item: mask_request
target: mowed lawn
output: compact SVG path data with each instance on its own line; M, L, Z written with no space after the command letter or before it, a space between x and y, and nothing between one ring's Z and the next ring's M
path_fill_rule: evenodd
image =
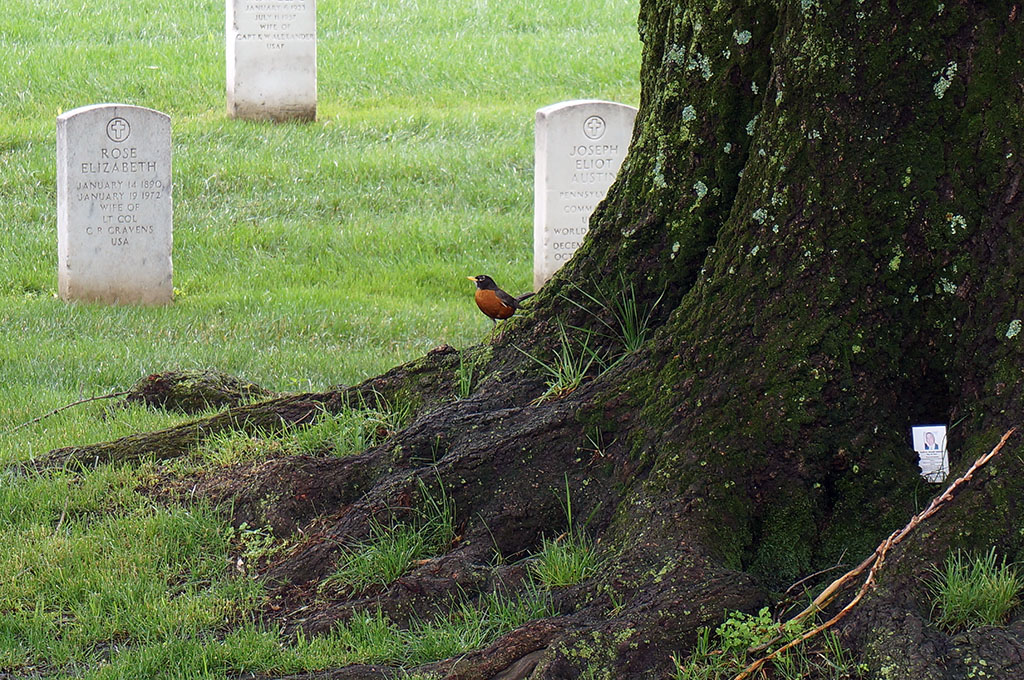
M233 373L275 390L304 390L360 381L445 342L460 347L477 341L491 324L474 310L468 276L486 272L511 291L526 292L532 280L533 122L535 109L561 100L590 97L637 104L639 53L635 4L626 0L572 0L562 3L471 0L411 1L321 0L318 9L318 121L309 125L241 122L225 117L224 2L189 0L9 0L0 19L0 430L70 401L125 388L145 374L175 368L210 367ZM174 192L174 302L162 309L66 304L56 298L55 118L65 110L106 101L161 109L172 117ZM61 444L104 434L82 430L73 424ZM46 423L47 433L76 418L72 414ZM0 459L27 454L5 448Z
M232 555L267 549L260 527L234 532L216 508L159 504L138 491L154 472L151 466L17 476L7 467L63 446L99 441L180 422L180 417L99 401L77 406L23 428L17 425L77 400L125 389L147 374L171 369L212 368L238 375L275 391L305 391L361 381L445 342L461 348L482 340L492 324L475 309L468 275L488 273L509 291L526 292L532 282L533 126L535 109L566 99L597 98L637 105L640 46L636 29L637 3L625 0L570 0L552 4L521 0L321 0L318 4L318 120L314 123L271 124L230 120L225 113L224 2L213 0L6 0L0 13L0 575L0 676L111 678L164 677L237 677L242 671L292 672L366 660L414 665L480 642L419 653L417 645L442 638L443 621L406 631L370 614L320 640L289 640L258 622L262 586L234 573ZM174 201L174 303L160 308L69 304L57 299L55 121L58 114L82 106L110 101L166 111L172 118ZM231 463L249 445L228 438L187 465ZM484 606L480 623L464 611L452 620L492 632L501 627Z

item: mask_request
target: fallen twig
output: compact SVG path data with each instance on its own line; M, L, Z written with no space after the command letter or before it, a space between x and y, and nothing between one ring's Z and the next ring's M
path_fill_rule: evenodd
M856 567L837 579L812 601L810 605L786 623L800 622L829 605L848 583L870 567L867 577L854 598L837 614L829 620L770 653L757 659L736 676L733 680L745 680L753 675L768 661L789 649L811 638L834 625L856 606L875 582L875 576L881 567L890 548L901 541L922 522L932 516L947 502L953 498L953 494L959 487L972 479L975 472L997 454L1017 428L1011 428L1002 437L998 444L988 453L978 458L965 474L950 484L945 491L934 498L926 509L914 516L906 526L887 537L869 557ZM777 639L769 643L748 651L755 654L760 653L779 640Z
M5 431L4 434L9 434L40 421L46 418L73 407L89 402L114 398L126 395L130 392L126 390L82 399L60 407L33 419L18 425Z

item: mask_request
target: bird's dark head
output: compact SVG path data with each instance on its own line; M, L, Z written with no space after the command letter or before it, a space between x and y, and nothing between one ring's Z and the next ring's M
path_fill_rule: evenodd
M467 279L474 281L479 289L496 289L497 287L493 279L486 275L478 275L476 276L468 276Z

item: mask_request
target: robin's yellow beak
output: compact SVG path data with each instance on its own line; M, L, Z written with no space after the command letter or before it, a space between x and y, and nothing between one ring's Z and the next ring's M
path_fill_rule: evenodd
M467 279L475 282L476 281L476 277L474 276L466 276Z

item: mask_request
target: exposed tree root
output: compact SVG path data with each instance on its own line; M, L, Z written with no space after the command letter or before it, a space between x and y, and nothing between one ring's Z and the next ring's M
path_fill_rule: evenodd
M253 383L219 371L194 369L190 370L173 370L149 375L139 380L126 395L125 402L142 404L148 407L196 414L207 409L231 407L274 396L271 392Z
M569 617L556 619L544 619L531 622L503 636L484 649L427 667L423 670L443 673L444 680L489 680L496 677L505 680L519 680L528 677L539 661L544 649L568 627Z
M213 435L228 430L270 433L279 431L285 427L311 422L317 415L336 407L343 393L329 392L321 394L305 394L290 396L250 405L236 407L222 413L155 432L134 434L111 441L87 445L56 449L34 462L33 467L38 470L71 466L91 467L106 463L129 463L144 460L166 460L183 455Z
M291 426L311 423L322 414L338 412L347 407L371 406L383 408L414 393L416 402L410 405L423 409L453 397L452 377L459 354L448 345L433 349L423 358L395 368L385 374L353 387L317 393L290 395L251 404L236 406L218 414L155 432L135 434L107 442L56 449L27 466L39 470L79 466L90 467L106 463L130 463L145 460L166 460L184 455L211 436L224 431L237 430L254 434L270 434ZM197 398L209 400L209 390L202 388ZM119 392L89 400L123 396L129 392ZM183 395L178 394L174 403L190 400Z

